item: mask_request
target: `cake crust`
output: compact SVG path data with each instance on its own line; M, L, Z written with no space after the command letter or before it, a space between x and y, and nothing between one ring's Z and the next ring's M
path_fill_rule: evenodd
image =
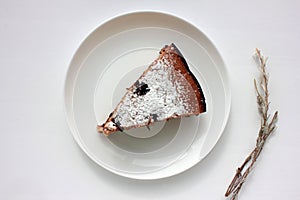
M148 126L157 121L165 121L174 118L179 118L193 115L197 115L206 111L206 107L205 98L201 87L196 78L190 70L186 61L177 47L173 43L165 46L159 53L159 56L143 73L139 78L127 91L113 112L109 116L105 123L97 126L97 131L107 136L114 132L119 131L146 126ZM138 110L131 110L131 104L133 103L128 101L138 102L146 104L146 102L151 103L151 99L147 101L146 97L152 95L153 101L157 100L158 96L153 96L153 87L157 90L162 91L154 85L150 85L151 89L149 87L147 83L143 82L149 74L151 74L152 79L162 68L162 71L166 71L171 81L170 83L176 90L174 91L162 90L163 92L168 93L172 101L171 103L173 106L180 105L181 110L176 108L166 114L161 116L161 113L165 113L164 107L161 107L161 100L158 104L151 107L147 111L152 109L152 111L144 116L140 123L130 123L127 118L123 120L124 116L131 119L129 120L135 120L141 116L134 115L134 112L138 113ZM168 109L166 98L164 95L164 103L165 109ZM174 105L172 103L179 100L183 102ZM141 108L146 107L147 109L147 105L139 105ZM157 106L160 112L155 110L155 106ZM140 114L145 115L145 112L141 111ZM177 97L172 97L177 93L178 93ZM124 106L127 102L130 106ZM159 78L155 78L155 80L160 80ZM143 99L140 101L136 100L138 99ZM163 81L161 85L165 84ZM166 82L166 88L167 86L167 80Z
M161 58L163 53L167 53L171 55L172 57L178 64L173 66L175 69L180 71L191 85L194 90L198 100L200 110L199 111L200 113L205 112L206 112L206 106L204 94L200 85L198 81L192 72L191 72L189 67L185 59L179 50L175 45L173 42L172 44L163 48L160 53L160 56Z

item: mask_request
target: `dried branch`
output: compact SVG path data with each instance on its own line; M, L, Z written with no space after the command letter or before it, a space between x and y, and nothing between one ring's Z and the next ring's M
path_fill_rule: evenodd
M258 57L260 74L259 85L254 78L254 85L256 93L257 99L258 110L261 117L261 123L256 142L256 145L254 149L248 156L242 164L236 171L235 175L228 188L225 194L225 197L230 197L230 200L236 200L239 193L248 176L252 170L256 161L260 154L264 146L267 139L274 131L276 127L276 123L278 119L278 110L274 113L272 118L270 121L269 106L270 105L269 98L269 92L268 88L269 80L269 76L266 71L266 66L267 58L261 55L260 49L256 49L256 56Z

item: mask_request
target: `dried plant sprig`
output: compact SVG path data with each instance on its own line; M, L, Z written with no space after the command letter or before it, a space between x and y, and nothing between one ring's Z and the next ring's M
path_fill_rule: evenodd
M240 167L237 168L235 175L228 188L225 194L225 197L230 197L230 200L235 200L239 193L248 176L252 170L256 161L260 154L264 146L267 139L274 131L276 127L276 123L278 119L278 110L274 113L272 118L270 120L269 107L270 104L269 99L269 92L268 88L269 80L269 76L266 71L266 65L267 59L261 53L259 49L256 49L256 55L259 61L259 69L261 75L259 79L259 85L254 78L254 85L256 93L257 99L258 110L261 117L261 123L256 142L256 145L254 149L248 156L245 160Z

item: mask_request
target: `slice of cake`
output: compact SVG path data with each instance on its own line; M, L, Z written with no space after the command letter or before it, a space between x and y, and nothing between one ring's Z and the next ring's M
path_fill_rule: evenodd
M147 68L139 78L127 91L113 112L109 116L105 123L96 127L98 131L107 135L117 131L121 131L150 125L158 121L165 121L171 119L197 115L206 111L206 107L205 98L200 85L195 77L189 69L186 61L180 52L174 44L171 44L161 49L159 57Z

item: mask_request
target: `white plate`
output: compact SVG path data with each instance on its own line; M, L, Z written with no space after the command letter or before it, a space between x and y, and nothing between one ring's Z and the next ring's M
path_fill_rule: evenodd
M68 122L75 140L86 154L99 165L112 172L123 176L138 179L156 179L171 176L184 171L198 163L212 150L222 133L229 115L231 98L226 69L223 60L215 47L207 37L193 25L177 17L167 14L155 12L135 12L116 17L104 23L91 33L82 43L75 54L70 64L65 83L65 103ZM159 51L165 44L175 43L186 59L192 71L200 83L205 94L207 105L207 112L197 117L191 117L157 124L149 129L138 129L124 133L116 133L108 137L96 133L96 124L104 122L107 116L114 108L128 87L139 77L141 73L158 55Z

